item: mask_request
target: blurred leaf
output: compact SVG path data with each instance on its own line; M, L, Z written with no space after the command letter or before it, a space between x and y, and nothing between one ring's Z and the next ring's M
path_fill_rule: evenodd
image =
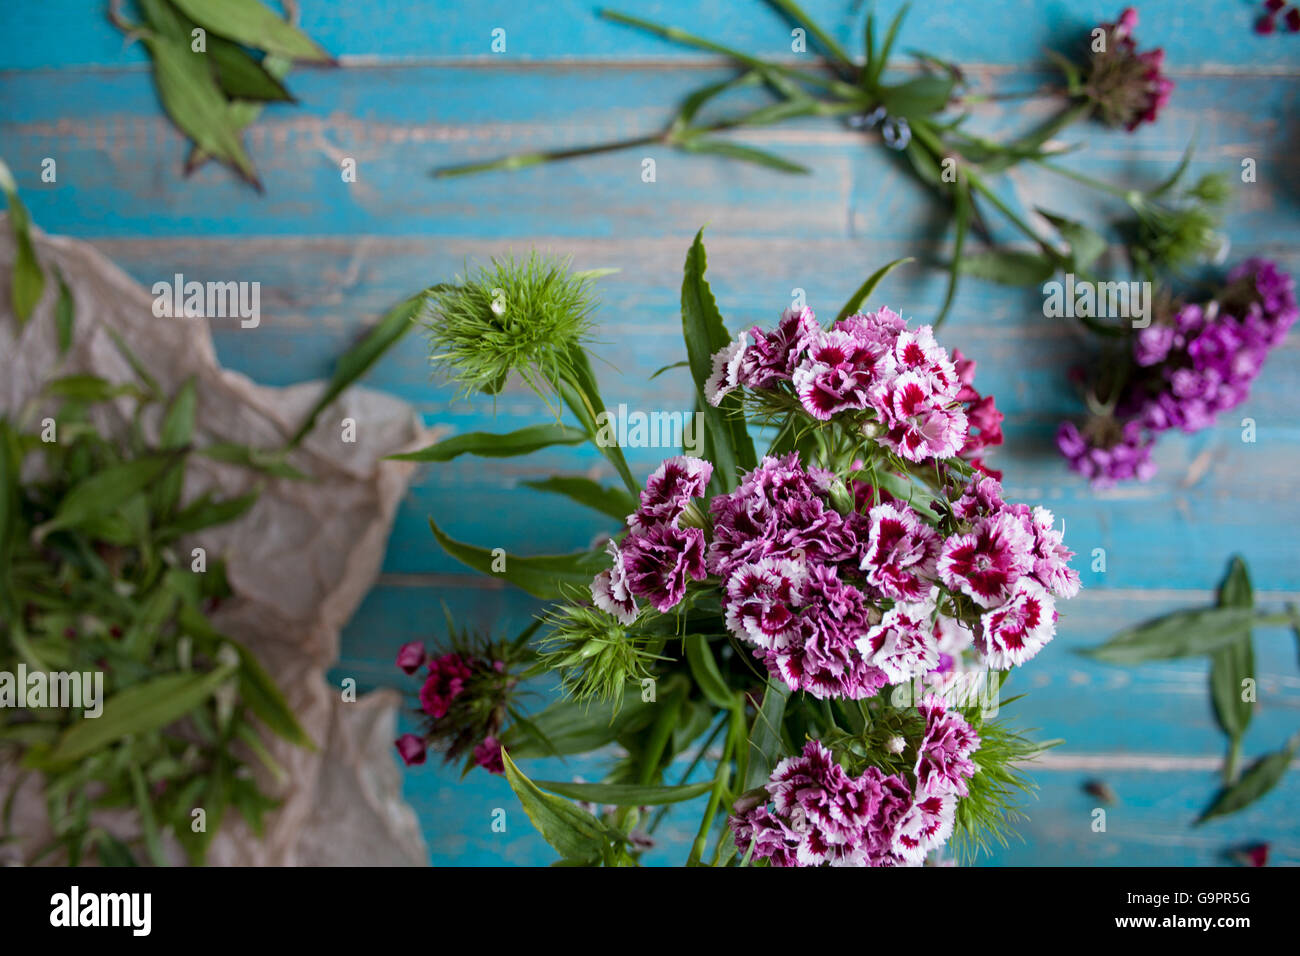
M296 27L278 16L258 0L172 0L176 7L200 25L217 34L244 45L299 61L333 63L333 58Z
M1074 267L1077 271L1086 272L1106 250L1108 244L1102 236L1090 228L1078 222L1051 213L1039 208L1038 213L1050 221L1065 240L1069 243Z
M477 432L454 435L418 451L387 456L391 459L424 462L445 462L464 454L486 457L508 457L524 455L554 445L571 445L583 443L590 437L586 431L557 423L550 423L526 427L510 433L500 434Z
M1210 688L1216 716L1221 727L1227 735L1235 741L1239 741L1250 722L1254 706L1252 702L1243 700L1243 681L1255 678L1253 645L1250 623L1242 627L1237 638L1211 653ZM1253 608L1253 593L1247 567L1240 557L1234 557L1219 593L1219 607L1239 608L1249 610Z
M66 354L72 345L75 319L75 303L73 295L60 270L56 266L54 269L59 291L55 312L56 332L58 347L60 356Z
M104 703L102 714L96 719L83 718L71 725L63 734L54 750L44 761L49 766L71 763L96 752L128 735L140 734L167 726L201 705L235 672L233 667L223 666L207 673L183 673L152 677L118 692Z
M181 460L180 454L174 453L147 455L106 468L93 474L70 489L60 503L54 517L35 529L34 533L39 541L55 530L74 527L98 516L112 512L124 505L126 501L146 488L170 468L176 466Z
M954 88L954 80L952 76L924 75L895 86L883 87L879 94L879 100L890 117L922 118L941 111L946 106Z
M209 36L207 40L208 53L216 70L218 82L225 94L231 98L263 102L282 101L295 102L295 98L278 78L270 73L266 68L237 45L217 36Z
M440 287L435 286L408 299L387 313L359 342L340 358L329 383L289 442L289 447L296 447L313 428L319 415L342 394L345 389L360 378L413 327L415 319L422 309L428 294Z
M217 631L200 612L189 606L182 606L177 616L178 624L184 632L205 638L214 644L231 646L239 656L239 699L271 731L292 744L313 751L317 748L300 724L278 686L253 653L242 644Z
M1235 607L1215 607L1174 612L1119 632L1104 644L1080 652L1095 659L1115 664L1131 664L1207 654L1239 639L1243 629L1249 628L1254 616L1250 609Z
M678 141L677 145L685 151L698 154L708 154L751 163L786 173L807 174L812 171L807 167L761 149L729 140L689 136Z
M236 465L273 477L301 481L310 480L309 476L287 463L286 459L287 449L255 449L243 444L224 442L217 442L195 449L195 453L211 460Z
M993 250L963 257L958 262L958 270L964 274L1011 286L1034 286L1039 285L1051 278L1055 270L1054 264L1040 254L1016 250Z
M11 301L19 326L23 326L30 317L44 290L45 277L35 253L30 234L31 220L26 208L18 196L14 182L7 167L0 161L0 184L7 198L9 226L15 242L15 256L12 268L11 291Z
M231 120L226 100L204 58L192 54L188 46L158 34L148 34L142 38L155 64L154 78L164 107L175 123L200 149L233 167L249 182L260 190L261 185L241 141L240 130Z
M1300 738L1293 738L1285 747L1258 760L1246 771L1236 783L1222 790L1213 802L1196 821L1198 825L1214 818L1238 812L1261 798L1276 786L1284 776L1295 755Z
M174 515L158 532L158 538L169 539L233 521L245 514L257 501L258 492L248 494L230 499L214 500L208 492Z

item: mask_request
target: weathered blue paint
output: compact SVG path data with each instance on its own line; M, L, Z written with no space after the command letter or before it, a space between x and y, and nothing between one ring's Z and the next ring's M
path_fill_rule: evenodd
M799 287L817 310L833 312L873 266L908 253L943 257L950 245L938 209L890 156L846 129L816 122L748 132L745 140L809 164L814 174L800 178L662 150L616 154L514 174L435 182L432 167L527 149L580 145L659 129L684 93L728 71L714 60L595 18L589 1L302 4L304 27L345 62L341 69L297 69L290 80L300 105L270 108L247 142L268 189L259 197L216 166L181 179L186 146L161 116L138 43L126 48L97 1L48 0L0 10L0 34L26 39L0 50L0 147L42 228L93 240L138 281L231 279L262 282L263 324L255 331L219 324L216 345L224 363L272 385L322 376L353 336L396 300L481 258L537 245L624 272L602 281L600 380L609 405L685 409L691 397L684 374L648 375L680 356L677 288L688 237L708 221L710 277L732 328L773 318ZM1044 503L1065 520L1087 591L1064 610L1059 639L1012 682L1017 720L1065 743L1035 774L1042 790L1018 843L991 855L1000 863L1217 864L1231 845L1269 839L1277 861L1300 862L1300 826L1287 812L1300 796L1297 774L1249 812L1194 831L1187 825L1213 793L1220 744L1207 703L1204 665L1192 662L1116 670L1073 653L1130 622L1208 596L1232 551L1248 558L1263 601L1300 598L1294 530L1299 525L1296 337L1274 355L1247 405L1197 437L1169 436L1156 452L1162 473L1150 484L1097 495L1064 472L1050 445L1056 422L1078 409L1063 372L1082 357L1083 340L1062 322L1042 318L1040 293L967 282L943 338L979 360L978 384L1006 411L1007 446L996 456L1012 496ZM1257 160L1258 182L1238 187L1226 225L1235 258L1263 253L1300 269L1299 37L1257 38L1249 28L1259 4L1155 0L1141 4L1143 44L1164 45L1179 86L1159 125L1130 135L1087 128L1065 137L1086 146L1069 164L1138 185L1163 178L1195 135L1195 171L1237 171L1244 157ZM390 663L402 641L436 638L444 599L461 620L504 633L522 626L539 602L468 575L430 539L428 514L462 540L534 554L581 548L609 525L564 501L522 488L519 482L560 470L613 477L590 449L562 449L519 460L463 460L423 470L399 512L380 582L346 632L336 677L355 676L363 687L407 685ZM1030 89L1052 81L1032 64L1123 4L991 0L978 4L917 4L898 42L960 60L982 89ZM501 779L428 767L410 773L406 792L421 814L434 863L529 865L552 859ZM432 380L421 341L413 336L374 370L369 383L413 402L429 423L456 431L507 430L538 421L545 411L530 393L510 388L495 402L450 402L451 392ZM789 56L789 27L757 0L659 0L630 9L748 49ZM1300 677L1292 635L1275 629L1257 634L1261 705L1245 746L1251 755L1279 745L1300 717ZM1093 217L1116 207L1045 173L1016 174L1016 206ZM924 320L944 295L940 274L909 266L881 287L881 299ZM804 6L856 50L862 17L847 0L808 0ZM696 807L689 803L669 816L650 862L681 862ZM981 110L977 121L993 131L1029 126L1051 107L1029 103ZM1081 786L1102 778L1120 795L1101 834L1091 829L1096 801ZM539 775L600 777L599 758L529 765ZM628 458L645 474L664 452L632 449ZM58 183L39 182L42 158L58 160ZM656 184L639 181L643 155L658 160ZM340 158L357 159L358 183L341 182ZM507 30L507 53L489 53L492 28ZM508 809L507 833L491 833L493 808ZM1240 420L1254 418L1259 441L1241 442ZM1089 569L1094 548L1106 549L1106 573Z

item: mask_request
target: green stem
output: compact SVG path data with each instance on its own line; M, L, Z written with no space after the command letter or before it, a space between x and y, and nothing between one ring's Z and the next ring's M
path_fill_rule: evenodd
M1036 158L1032 161L1047 170L1082 184L1117 197L1132 205L1135 191L1123 189L1100 181L1094 178L1043 159Z
M516 170L555 161L600 154L664 142L666 134L658 133L598 145L556 150L517 154L488 161L463 164L436 169L433 173L435 178L445 178L501 170Z
M967 171L966 175L968 181L973 188L980 193L1015 226L1042 249L1045 254L1054 260L1059 257L1057 251L1035 230L1001 200L992 189L987 186L980 177Z
M687 866L698 865L706 848L708 837L718 810L722 795L729 782L731 759L737 745L735 730L735 724L733 720L728 734L723 756L718 766L714 779L714 785L687 861Z
M846 98L856 98L862 93L857 86L838 80L829 80L801 70L762 60L721 44L696 36L674 27L663 26L643 19L608 10L600 10L599 15L612 21L638 28L675 42L728 57L755 69L790 77L806 84L824 89Z
M1241 736L1234 736L1231 740L1223 771L1223 781L1225 786L1229 786L1236 781L1237 777L1241 754Z
M721 732L728 727L729 719L719 720L717 725L697 751L692 760L678 782L678 786L686 785L691 775L702 760ZM656 813L653 819L647 828L647 832L652 834L671 808L671 805L663 805Z

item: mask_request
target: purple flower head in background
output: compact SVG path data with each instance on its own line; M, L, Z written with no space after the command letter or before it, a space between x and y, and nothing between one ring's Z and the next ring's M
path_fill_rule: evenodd
M436 719L445 717L452 701L463 692L466 683L472 675L471 663L457 653L448 653L430 661L428 665L428 675L419 693L420 703L425 713Z

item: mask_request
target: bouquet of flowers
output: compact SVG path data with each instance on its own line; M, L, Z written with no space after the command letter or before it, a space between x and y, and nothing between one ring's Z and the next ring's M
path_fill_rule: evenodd
M555 602L524 634L508 642L452 632L451 647L432 653L419 644L403 647L397 662L408 674L424 669L419 703L427 730L396 742L407 764L423 762L428 745L506 776L534 823L567 864L635 864L662 813L646 819L646 808L704 797L705 806L687 865L917 865L950 842L961 855L1003 838L1019 794L1030 787L1018 765L1043 749L998 719L997 697L1010 670L1031 660L1055 635L1058 600L1075 596L1080 582L1049 510L1005 501L999 481L974 457L1001 439L993 402L973 388L975 363L941 347L928 326L913 328L894 310L861 308L893 264L874 274L829 324L806 308L787 309L775 326L728 335L707 280L703 236L697 236L687 258L681 303L687 358L705 428L699 453L671 457L627 491L563 475L534 485L575 498L621 522L602 548L574 555L504 558L433 531L451 555ZM431 293L429 317L436 357L456 380L497 389L510 370L575 410L581 429L553 423L503 435L458 435L408 457L434 462L465 453L501 456L590 439L618 466L584 350L591 277L533 259L523 266L511 262ZM592 752L616 741L624 750L601 783L531 781L513 759ZM545 673L559 676L565 698L531 716L517 706L520 680ZM767 439L766 455L757 456L750 428ZM729 823L714 839L719 814Z

